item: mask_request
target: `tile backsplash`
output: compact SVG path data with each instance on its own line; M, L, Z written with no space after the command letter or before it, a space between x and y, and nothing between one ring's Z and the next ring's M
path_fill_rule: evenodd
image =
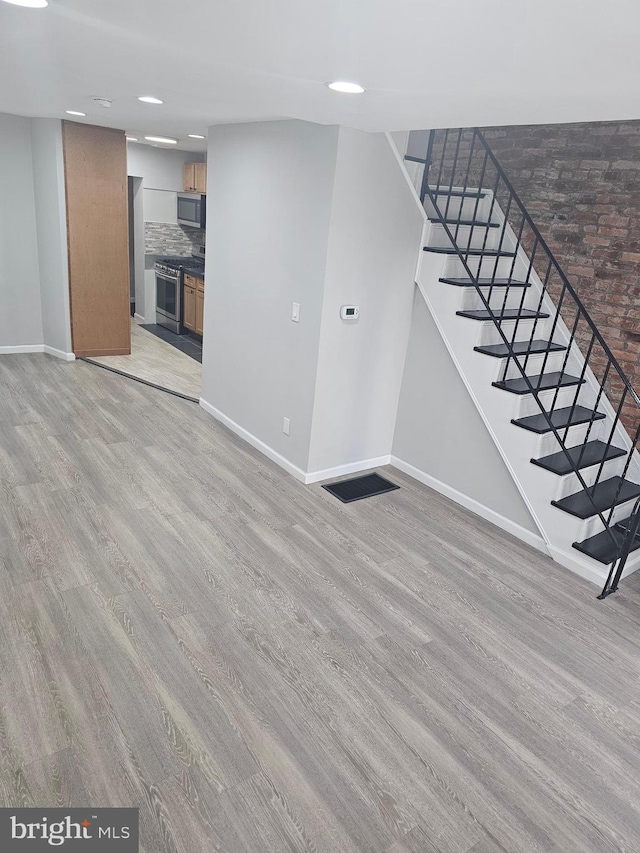
M168 223L145 221L145 253L156 255L190 255L197 245L205 245L205 231L187 226Z

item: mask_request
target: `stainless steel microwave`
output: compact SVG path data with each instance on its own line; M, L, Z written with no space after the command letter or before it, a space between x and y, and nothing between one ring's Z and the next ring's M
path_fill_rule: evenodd
M206 229L206 196L193 193L178 193L177 200L177 218L178 224L202 229Z

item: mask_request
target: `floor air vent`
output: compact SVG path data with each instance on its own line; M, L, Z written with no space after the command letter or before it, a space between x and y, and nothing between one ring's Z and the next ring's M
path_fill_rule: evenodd
M399 486L374 473L345 480L335 483L321 486L341 501L347 503L392 491L400 488Z

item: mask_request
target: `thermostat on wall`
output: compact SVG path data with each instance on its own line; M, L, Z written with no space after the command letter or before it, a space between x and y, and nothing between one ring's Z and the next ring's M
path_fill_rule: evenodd
M359 306L345 305L341 306L340 313L341 319L346 320L356 320L359 316Z

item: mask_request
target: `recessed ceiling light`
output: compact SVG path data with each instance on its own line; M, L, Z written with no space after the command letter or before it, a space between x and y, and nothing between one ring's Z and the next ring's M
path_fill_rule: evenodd
M362 86L356 83L341 81L336 81L326 84L331 90L343 93L352 94L362 94L365 90Z
M136 142L138 141L138 138L127 136L126 139L127 141Z
M43 8L48 6L48 0L4 0L4 2L10 3L14 5L31 8Z
M70 115L86 117L86 113L72 110L67 110L66 113Z
M178 140L170 138L154 136L144 136L145 140L153 142L172 144L177 144Z
M188 134L189 139L190 138L197 139L203 139L207 138L203 135L193 134Z
M138 100L145 103L154 104L161 104L164 102L159 99L152 96L139 96Z

